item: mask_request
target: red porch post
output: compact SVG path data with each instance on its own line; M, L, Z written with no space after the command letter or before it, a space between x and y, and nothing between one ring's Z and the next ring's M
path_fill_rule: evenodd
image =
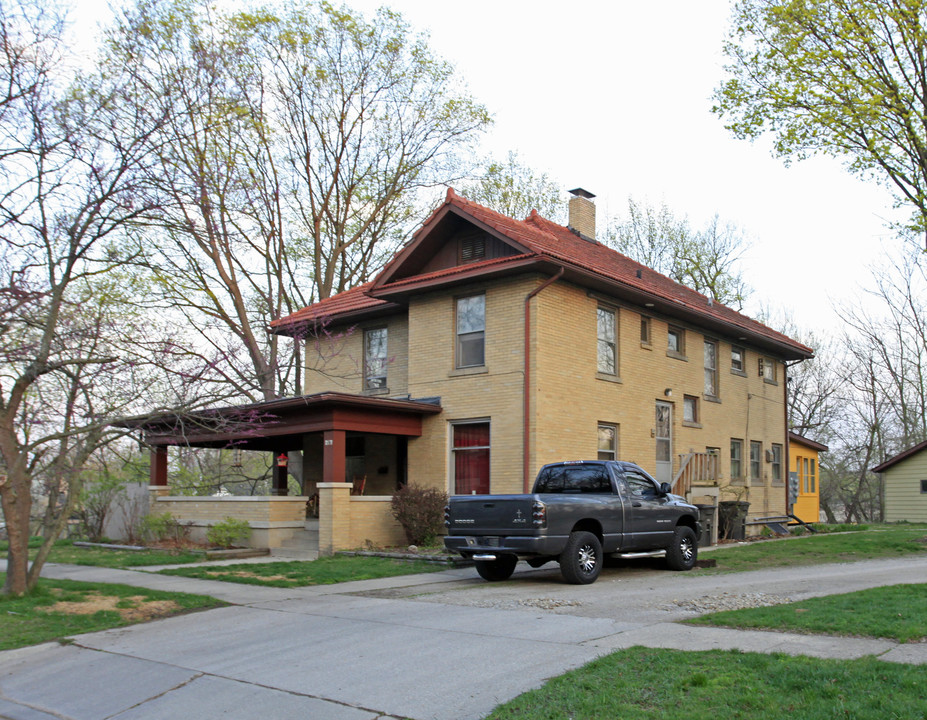
M342 430L326 430L323 434L323 482L346 482L346 433Z
M167 471L168 451L167 446L154 446L150 452L150 486L167 487Z

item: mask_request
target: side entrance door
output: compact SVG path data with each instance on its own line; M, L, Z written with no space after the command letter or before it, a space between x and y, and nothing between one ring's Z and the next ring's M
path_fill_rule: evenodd
M656 469L655 478L658 483L672 483L672 404L660 401L656 402L655 426L656 450Z

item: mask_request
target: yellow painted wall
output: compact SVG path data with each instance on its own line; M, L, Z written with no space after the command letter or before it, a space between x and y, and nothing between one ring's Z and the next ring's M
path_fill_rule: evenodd
M812 523L819 522L820 516L820 479L819 456L818 450L805 445L793 439L790 443L789 450L789 470L798 474L799 493L793 506L793 514L805 522Z

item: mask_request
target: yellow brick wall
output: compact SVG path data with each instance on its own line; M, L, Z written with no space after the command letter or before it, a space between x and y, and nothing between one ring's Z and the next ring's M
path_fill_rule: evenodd
M765 453L775 443L785 446L785 366L777 362L777 384L766 383L757 371L761 353L747 346L743 374L731 372L731 341L737 338L708 336L718 342L718 379L720 403L704 398L704 332L697 327L651 314L651 344L643 346L640 337L641 313L647 310L588 293L586 289L561 281L544 289L532 302L530 417L530 473L548 461L596 458L598 423L618 425L618 456L655 473L655 403L662 399L673 406L673 472L678 470L680 453L720 448L722 487L730 484L730 438L743 439L743 472L749 472L750 440L762 442L761 482L740 484L720 498L750 501L750 516L785 513L787 467L783 461L783 479L773 484ZM413 398L440 396L443 413L423 418L423 436L408 441L409 481L450 491L452 487L449 441L451 422L488 418L491 429L491 491L496 494L522 491L524 300L546 277L525 275L423 294L410 300L407 314L389 317L390 395L407 394ZM486 296L485 368L455 370L455 298L481 292ZM336 380L307 371L306 392L334 389L361 391L362 339L364 325L342 338L340 347L323 353ZM618 326L618 375L612 382L596 373L596 308L601 305L615 308ZM667 327L670 322L686 329L685 361L667 355ZM699 398L700 428L683 425L683 395Z
M402 546L407 544L404 532L399 524L392 516L391 509L390 497L354 497L350 499L349 509L350 513L350 548L363 548L370 544L379 547L393 547Z
M388 357L387 378L388 391L381 391L377 393L389 396L399 396L408 393L408 321L404 312L384 318L352 325L332 325L321 337L310 339L305 343L305 355L304 394L311 394L326 391L363 393L364 331L368 329L387 327L387 353Z
M532 391L536 405L531 460L534 472L544 463L568 458L585 459L597 457L597 424L604 423L618 425L618 458L638 463L652 474L656 467L655 402L668 401L673 407L673 472L679 469L678 455L689 451L704 452L707 447L720 447L722 486L730 482L730 439L737 438L744 440L743 468L749 470L749 441L761 441L765 452L775 443L785 446L785 367L777 363L777 385L770 384L757 374L760 353L747 348L744 376L731 372L731 342L713 335L707 337L718 341L719 404L704 398L704 334L700 329L672 320L686 329L685 361L667 355L667 319L651 316L651 344L645 347L640 340L641 311L601 296L592 296L584 289L560 282L544 290L537 298L537 372L533 373ZM764 453L761 464L762 482L722 494L722 500L743 496L751 504L750 515L779 514L785 511L786 486L784 461L781 481L773 485ZM616 309L618 328L618 377L613 381L602 379L596 372L596 311L599 306ZM683 395L699 397L700 428L683 425Z
M523 313L525 296L538 284L538 278L528 276L457 288L452 292L433 293L413 299L409 306L409 392L413 398L440 396L443 413L423 420L423 436L409 441L408 465L410 482L450 490L449 443L451 422L486 418L490 420L490 472L492 493L520 492L522 471ZM485 291L485 368L455 370L455 318L456 298Z

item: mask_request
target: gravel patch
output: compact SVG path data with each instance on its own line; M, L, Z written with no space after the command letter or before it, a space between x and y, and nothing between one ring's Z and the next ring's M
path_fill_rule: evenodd
M729 610L735 610L771 606L791 602L793 598L779 595L763 593L743 593L723 592L722 594L673 600L671 604L664 604L660 609L669 610L682 610L696 614L701 614Z

